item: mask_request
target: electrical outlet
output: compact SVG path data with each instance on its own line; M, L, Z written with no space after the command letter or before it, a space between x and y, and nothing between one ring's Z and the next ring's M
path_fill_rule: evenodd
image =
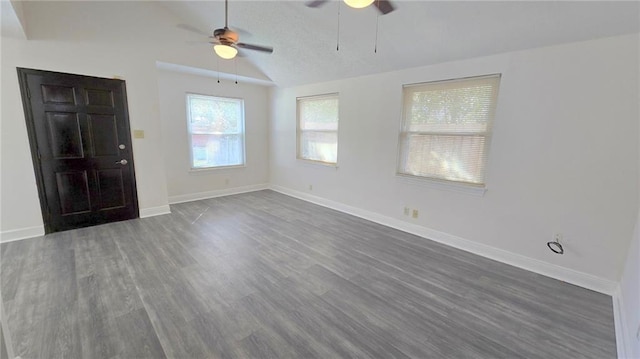
M409 216L410 212L410 208L408 207L404 207L404 214L405 216Z
M412 218L418 218L419 211L417 209L413 209L412 214Z
M308 188L311 192L313 190L313 186L310 184L309 184Z
M563 238L563 237L562 233L558 233L554 234L554 241L559 242L561 242Z

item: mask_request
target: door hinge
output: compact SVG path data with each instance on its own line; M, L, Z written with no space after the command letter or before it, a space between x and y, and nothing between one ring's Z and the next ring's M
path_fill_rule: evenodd
M26 88L27 96L30 100L31 97L30 88L27 86Z

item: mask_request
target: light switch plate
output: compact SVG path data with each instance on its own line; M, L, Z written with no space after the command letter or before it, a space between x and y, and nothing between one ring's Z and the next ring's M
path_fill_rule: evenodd
M139 139L145 138L144 137L144 130L133 130L133 137Z

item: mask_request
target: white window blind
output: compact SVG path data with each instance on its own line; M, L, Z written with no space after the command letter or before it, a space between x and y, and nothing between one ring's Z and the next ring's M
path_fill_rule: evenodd
M191 169L197 169L244 165L245 160L244 131L244 108L242 99L226 98L192 94L187 94L187 112L191 159Z
M477 77L409 85L403 87L404 102L402 127L400 132L398 174L431 178L483 186L485 177L485 168L500 79L500 74Z
M297 156L300 159L315 161L331 164L337 164L338 132L338 94L332 94L319 96L300 98L297 99L297 108L298 122L297 141L298 145Z

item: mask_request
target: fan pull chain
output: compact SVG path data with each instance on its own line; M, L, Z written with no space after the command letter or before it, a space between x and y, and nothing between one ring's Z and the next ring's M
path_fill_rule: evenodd
M219 62L220 64L219 56L216 56L217 64L217 83L220 83L220 75Z
M379 14L377 14L376 17L376 27L375 42L374 53L377 53L378 37Z
M237 57L234 58L235 72L235 84L238 84L238 79L237 62Z
M336 50L339 51L339 44L340 26L340 9L342 1L340 0L338 0L338 19L337 44Z

